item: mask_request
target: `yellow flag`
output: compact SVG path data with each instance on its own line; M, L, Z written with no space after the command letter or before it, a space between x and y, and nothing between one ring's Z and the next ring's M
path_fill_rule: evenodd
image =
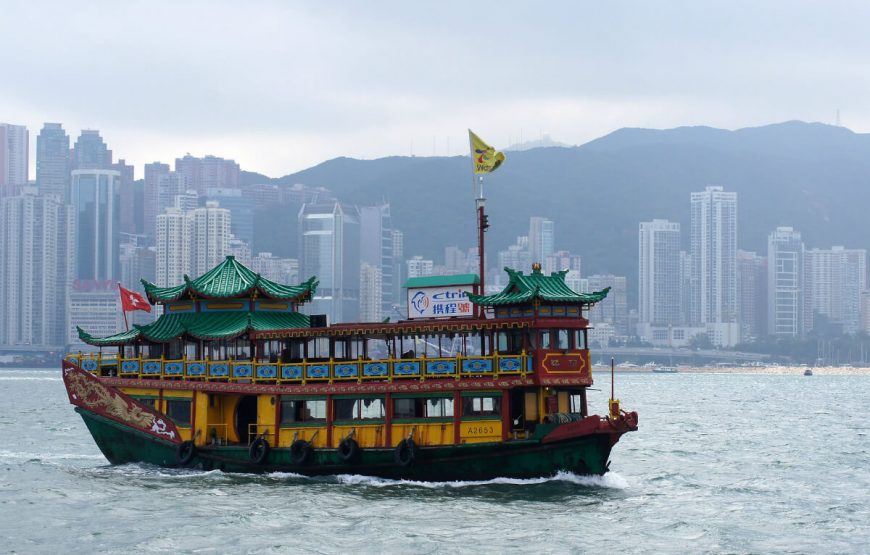
M469 134L471 146L471 155L473 160L474 174L480 174L489 173L494 171L501 165L505 158L503 153L495 149L487 144L469 129Z

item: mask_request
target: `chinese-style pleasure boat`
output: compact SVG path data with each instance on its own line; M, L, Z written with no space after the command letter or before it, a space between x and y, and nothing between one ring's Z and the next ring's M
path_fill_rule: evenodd
M624 433L637 429L637 413L621 411L617 400L611 398L604 417L589 413L586 389L593 384L584 311L607 296L607 291L579 295L566 286L563 271L544 276L537 264L529 275L508 269L509 283L500 293L488 296L467 292L446 282L419 283L414 306L430 306L419 294L460 303L438 313L452 316L414 318L393 323L328 324L298 311L316 293L316 277L296 286L281 285L260 276L230 256L206 274L173 287L160 287L143 280L149 303L164 307L157 321L100 339L79 329L80 338L99 351L66 355L62 374L70 399L110 463L144 462L167 467L188 467L243 472L285 471L307 475L353 474L431 481L548 476L560 471L588 474L605 474L611 449ZM433 294L452 287L453 295Z

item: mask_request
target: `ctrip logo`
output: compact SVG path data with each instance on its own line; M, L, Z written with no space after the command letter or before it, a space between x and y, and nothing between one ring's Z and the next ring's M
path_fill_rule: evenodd
M428 297L424 292L420 291L415 294L411 300L411 303L415 310L417 310L419 314L423 314L430 304L430 301Z

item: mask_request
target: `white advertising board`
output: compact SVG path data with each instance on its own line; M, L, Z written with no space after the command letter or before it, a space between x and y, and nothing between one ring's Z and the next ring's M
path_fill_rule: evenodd
M456 285L452 286L407 288L408 319L422 318L455 317L469 317L474 315L473 306L467 296L466 291L474 287L470 285Z

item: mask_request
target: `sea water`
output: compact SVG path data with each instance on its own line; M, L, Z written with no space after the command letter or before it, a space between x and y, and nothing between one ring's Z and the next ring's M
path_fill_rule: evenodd
M500 479L483 482L424 483L345 476L313 479L285 473L248 475L168 469L136 464L111 466L102 457L81 420L68 403L59 370L0 369L0 553L165 553L170 552L243 553L454 553L532 552L548 553L870 553L870 455L866 409L870 393L870 376L735 375L731 374L616 374L616 394L625 409L640 412L640 430L624 436L611 453L611 472L600 478L565 473L530 480ZM590 406L604 413L610 390L610 375L595 375L597 391L590 392Z

